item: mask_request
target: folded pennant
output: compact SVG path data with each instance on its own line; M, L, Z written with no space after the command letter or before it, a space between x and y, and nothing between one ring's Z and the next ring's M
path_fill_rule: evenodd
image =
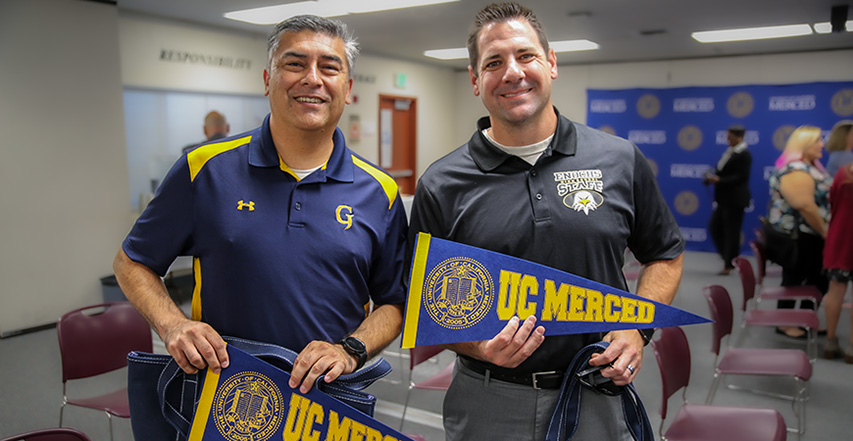
M413 257L401 348L492 339L514 315L523 320L532 315L536 316L538 325L544 326L546 336L598 332L625 329L641 329L705 323L710 320L665 304L653 301L610 286L525 260L433 237L419 232Z
M298 389L291 389L288 384L290 374L241 350L229 345L228 350L230 364L217 375L208 369L205 376L201 396L194 415L188 441L205 441L326 440L399 441L411 439L380 422L313 387L307 394L301 394Z

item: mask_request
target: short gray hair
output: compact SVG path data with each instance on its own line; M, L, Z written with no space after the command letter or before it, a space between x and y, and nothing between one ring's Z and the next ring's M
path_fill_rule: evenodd
M289 32L297 33L302 31L307 30L342 39L345 45L346 58L348 71L348 77L351 78L359 52L359 45L354 35L343 22L312 15L299 15L287 19L279 23L273 30L268 39L268 52L267 69L271 69L272 59L277 51L280 43L282 34Z

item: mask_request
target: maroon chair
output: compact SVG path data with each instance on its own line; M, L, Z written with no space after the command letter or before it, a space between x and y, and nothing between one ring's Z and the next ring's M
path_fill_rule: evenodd
M738 389L791 401L797 418L797 427L789 430L801 435L805 433L805 406L809 396L809 383L812 373L812 364L807 354L803 350L792 349L729 348L722 354L722 341L724 337L731 335L733 324L733 309L730 297L725 290L704 288L703 293L708 303L713 323L712 343L711 349L715 356L714 378L705 403L712 404L717 389L723 378L730 375L784 377L791 378L794 384L794 392L788 395L771 391L750 389L728 385L732 389Z
M52 428L48 429L41 429L4 438L0 441L92 441L85 434L75 429L69 428Z
M764 300L811 300L817 305L820 301L823 295L816 286L809 285L784 287L784 286L765 287L758 284L756 278L752 265L746 258L740 256L733 259L733 264L738 270L743 289L744 297L744 301L754 298L757 304ZM760 285L760 289L756 292L756 285Z
M756 269L758 284L763 286L763 282L766 277L781 277L782 268L777 265L773 265L773 270L772 274L768 268L768 260L766 256L766 252L763 243L757 240L751 240L749 243L750 247L753 251L756 261Z
M409 387L408 388L400 424L401 432L404 425L410 397L413 389L437 390L446 391L451 383L455 362L451 362L437 373L421 381L414 381L413 376L415 367L444 351L443 346L433 345L415 347L410 349Z
M73 405L105 412L110 424L110 434L112 440L112 416L129 419L130 415L126 387L107 394L83 398L70 398L67 393L67 381L88 378L114 371L127 366L127 354L132 351L152 352L152 335L149 325L129 302L114 302L85 307L67 313L60 318L57 324L57 331L61 356L63 391L63 401L60 412L60 428L62 424L65 405Z
M800 327L806 329L806 337L804 341L809 358L813 363L817 356L817 336L820 324L820 320L815 310L805 309L759 309L749 306L751 298L748 292L745 292L741 304L742 317L741 324L741 330L734 346L742 346L748 327ZM735 266L739 271L750 271L746 266L750 263L741 257L734 259ZM711 285L704 288L710 290L723 290L728 297L728 291L720 285Z
M688 403L686 399L686 391L690 381L691 361L689 344L683 330L678 327L660 328L656 338L651 343L661 375L663 398L660 411L661 421L659 432L662 440L675 441L785 441L787 437L786 425L782 416L777 410L768 409L716 406ZM668 399L681 389L683 404L667 430L663 430L668 408Z

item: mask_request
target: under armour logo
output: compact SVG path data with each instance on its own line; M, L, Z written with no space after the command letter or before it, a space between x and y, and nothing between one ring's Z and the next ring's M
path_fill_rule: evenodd
M346 205L339 205L336 210L336 218L338 222L346 226L343 230L348 230L352 225L352 217L354 216L352 208Z
M248 209L248 211L254 211L254 204L256 204L252 201L247 202L249 203L245 203L243 202L245 201L242 200L238 201L237 209L241 211L242 211L244 207Z

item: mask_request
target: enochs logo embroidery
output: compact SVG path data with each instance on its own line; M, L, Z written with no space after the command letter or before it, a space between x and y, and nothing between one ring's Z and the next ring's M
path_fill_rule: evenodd
M564 205L578 212L582 212L587 216L599 207L604 203L602 173L600 169L590 169L588 170L579 170L560 172L554 172L554 178L557 183L557 189L558 195L562 197Z

